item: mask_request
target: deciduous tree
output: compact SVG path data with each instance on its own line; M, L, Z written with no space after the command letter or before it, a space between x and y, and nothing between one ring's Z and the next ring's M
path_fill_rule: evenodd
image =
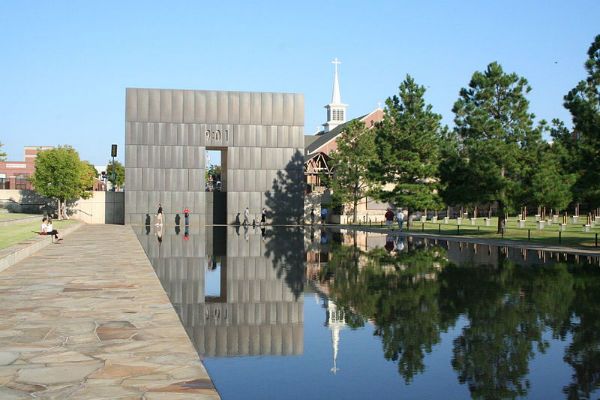
M125 169L123 165L117 160L114 161L114 166L111 159L107 166L107 172L108 180L112 183L113 187L117 188L121 188L125 181ZM114 170L114 176L113 173L113 168Z
M334 203L339 205L351 202L353 210L353 222L356 223L358 202L367 196L371 186L370 177L370 168L373 164L375 157L374 137L373 132L369 132L364 123L358 120L352 120L346 127L337 140L337 150L330 153L333 176L327 183L333 194Z
M81 197L86 198L91 195L90 189L93 185L93 176L91 176L89 168L79 159L79 155L72 147L64 146L38 153L36 159L36 169L31 179L36 192L44 196L56 199L58 202L58 212L59 218L68 218L66 212L66 201L77 199Z

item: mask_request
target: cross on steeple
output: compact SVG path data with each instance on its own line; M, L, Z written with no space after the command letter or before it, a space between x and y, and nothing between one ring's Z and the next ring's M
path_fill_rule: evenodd
M327 109L327 122L323 124L325 133L346 121L346 105L341 102L341 98L339 84L338 67L341 63L337 57L330 62L334 65L334 75L332 95L331 102L324 107Z

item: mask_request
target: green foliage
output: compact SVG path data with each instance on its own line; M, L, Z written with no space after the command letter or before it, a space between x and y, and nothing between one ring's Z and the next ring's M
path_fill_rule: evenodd
M461 384L466 384L473 398L507 398L528 397L530 364L537 353L545 353L549 346L546 335L563 340L571 336L573 341L566 347L564 360L573 367L572 381L562 390L572 398L587 398L597 389L600 379L596 373L600 367L600 309L596 306L600 300L600 273L595 262L570 266L564 263L517 265L501 252L497 251L497 261L488 266L475 264L455 265L447 259L460 256L437 246L429 246L422 242L408 240L404 250L395 254L379 249L363 252L355 246L331 245L329 262L323 266L320 276L321 284L327 284L331 301L347 314L347 318L356 328L369 321L374 325L374 334L381 338L383 357L397 364L398 372L408 383L425 370L425 356L440 342L442 333L459 323L462 327L454 340L451 364Z
M7 154L3 151L2 150L3 145L0 141L0 161L6 161L6 158Z
M44 196L57 199L62 202L69 200L74 200L88 195L88 193L93 184L93 177L90 177L90 170L88 166L79 159L79 154L71 147L66 146L40 152L36 158L36 169L31 179L36 192Z
M531 197L534 201L536 205L544 206L553 209L557 214L559 210L563 210L568 206L572 199L572 194L571 190L575 180L575 174L566 174L561 164L561 158L566 150L561 147L560 143L556 143L551 146L547 145L542 148L538 157L535 170L531 176Z
M439 145L443 130L441 126L441 116L432 111L432 106L424 102L425 88L417 84L409 74L399 87L399 94L387 99L384 120L378 125L375 142L378 159L372 175L383 185L394 185L392 190L381 190L376 194L380 199L389 201L398 206L408 208L409 213L415 210L434 209L440 207L440 199L437 194L438 182L438 163L440 152Z
M89 198L92 194L94 181L98 174L94 166L90 162L86 161L82 161L81 166L82 170L80 175L81 183L81 187L86 188L81 194L81 198Z
M206 168L205 174L205 178L208 183L209 180L216 181L221 181L221 170L222 172L221 166L211 164L207 170ZM209 177L213 177L210 180Z
M529 103L525 96L531 89L525 79L514 74L507 74L497 62L488 65L484 72L474 72L468 88L461 89L459 98L452 109L455 114L455 136L450 139L456 142L450 146L449 157L440 169L443 181L445 199L449 204L479 202L497 202L501 219L505 212L514 211L523 195L525 179L531 172L532 163L541 143L541 127L534 128L533 123L534 115L528 112Z
M598 34L588 50L588 59L585 64L588 76L566 95L564 105L571 113L573 121L576 144L576 160L578 172L578 177L574 188L576 199L586 201L592 208L600 204L600 36Z
M350 202L353 207L353 222L356 222L357 206L360 199L366 197L370 187L370 170L375 158L375 148L374 135L365 127L364 123L358 120L352 120L345 128L343 132L337 139L337 150L331 153L330 165L333 171L333 176L326 184L332 189L333 204L340 205Z
M120 188L122 187L125 181L125 169L123 165L117 160L114 161L114 166L111 159L107 166L107 175L108 179L115 187ZM113 176L113 168L115 173Z

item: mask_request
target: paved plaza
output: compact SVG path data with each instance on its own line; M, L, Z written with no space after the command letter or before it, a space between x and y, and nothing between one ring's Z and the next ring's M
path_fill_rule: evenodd
M0 398L5 399L195 399L220 399L218 394L131 228L127 226L107 225L86 225L66 237L62 244L51 245L0 273Z

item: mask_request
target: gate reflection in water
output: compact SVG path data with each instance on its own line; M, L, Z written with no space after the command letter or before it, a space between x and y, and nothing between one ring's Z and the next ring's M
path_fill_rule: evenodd
M265 256L266 240L259 229L216 227L210 226L190 234L188 240L183 240L181 235L164 235L160 243L151 235L139 235L141 242L161 282L199 354L203 356L283 355L301 354L303 350L303 310L302 297L296 297L274 267L274 258ZM300 240L297 257L302 257L302 244ZM221 287L215 286L216 281Z
M597 395L600 378L600 271L599 258L467 243L417 239L402 236L357 232L261 228L203 227L185 236L165 229L160 242L155 233L140 229L138 236L197 350L224 399L249 398L361 398L517 398L588 398Z

